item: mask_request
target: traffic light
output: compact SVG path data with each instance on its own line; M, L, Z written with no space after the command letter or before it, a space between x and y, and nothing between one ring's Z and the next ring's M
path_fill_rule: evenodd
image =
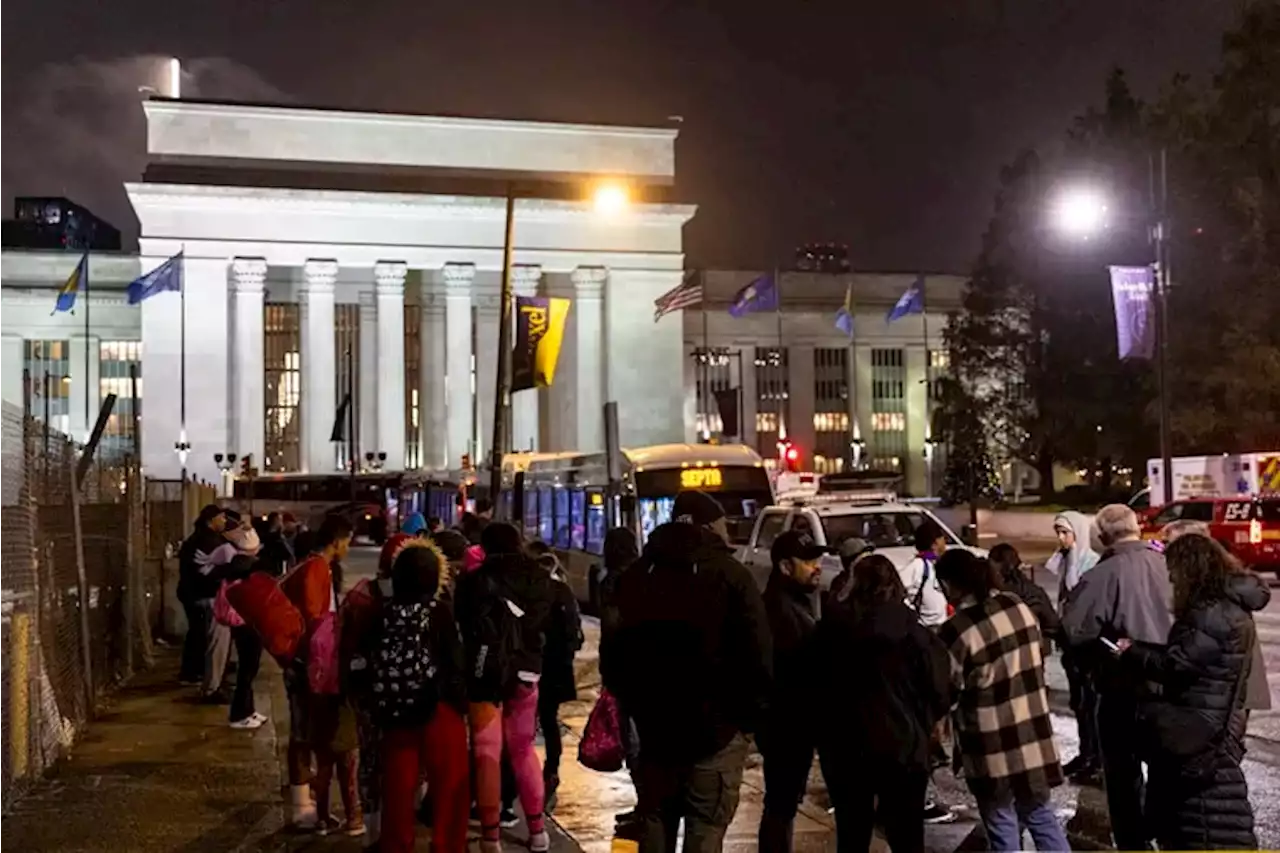
M471 461L471 456L468 452L461 455L461 466L462 470L470 470L472 466Z
M245 454L240 461L240 476L247 479L251 477L253 472L252 467L252 454Z
M795 472L800 470L800 453L798 448L788 439L784 439L777 443L779 465L780 469L786 471Z

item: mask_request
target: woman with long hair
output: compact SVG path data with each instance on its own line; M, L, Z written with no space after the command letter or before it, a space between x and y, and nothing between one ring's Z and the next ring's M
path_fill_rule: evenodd
M1143 678L1162 684L1161 695L1140 707L1145 756L1149 766L1148 811L1163 816L1155 828L1161 850L1214 849L1257 849L1253 814L1241 762L1245 749L1243 740L1247 723L1246 686L1257 636L1252 614L1268 605L1270 589L1211 538L1192 533L1172 540L1165 552L1174 594L1174 623L1165 646L1121 642L1121 663Z
M854 562L841 606L831 610L818 626L815 644L826 699L820 706L838 710L822 719L828 724L819 735L819 757L834 807L839 851L867 851L877 818L894 853L912 853L923 850L924 805L928 780L931 732L950 704L950 670L946 651L933 633L921 625L915 612L904 601L906 593L897 569L886 557L872 553Z

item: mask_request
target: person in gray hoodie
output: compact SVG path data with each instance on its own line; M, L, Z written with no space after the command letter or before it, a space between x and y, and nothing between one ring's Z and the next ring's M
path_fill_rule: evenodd
M1172 623L1172 591L1164 556L1142 541L1137 517L1131 508L1116 503L1102 508L1095 518L1096 533L1104 551L1096 565L1082 576L1078 586L1067 596L1061 624L1068 650L1091 675L1099 693L1097 722L1109 812L1116 848L1123 850L1149 850L1154 828L1144 815L1145 783L1135 745L1140 740L1138 706L1153 688L1120 668L1105 643L1124 639L1159 646L1166 643Z
M1079 655L1073 654L1064 642L1062 662L1068 681L1070 706L1077 720L1079 753L1064 765L1063 770L1075 783L1096 785L1101 783L1096 717L1098 698L1090 673ZM1068 601L1084 576L1098 561L1098 554L1091 548L1090 521L1084 514L1074 511L1064 511L1055 517L1053 525L1060 547L1044 566L1058 578L1058 616L1064 612Z

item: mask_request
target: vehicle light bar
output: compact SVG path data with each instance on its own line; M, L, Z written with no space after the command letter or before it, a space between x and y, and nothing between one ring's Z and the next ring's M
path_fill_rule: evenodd
M828 504L854 503L871 505L897 502L897 493L886 491L852 491L850 492L837 492L781 498L781 502L796 506Z

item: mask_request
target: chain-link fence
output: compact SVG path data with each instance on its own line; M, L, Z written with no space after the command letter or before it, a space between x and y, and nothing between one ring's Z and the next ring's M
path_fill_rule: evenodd
M5 807L63 753L91 718L102 693L150 661L154 606L148 597L159 598L159 581L150 574L144 546L145 514L137 467L130 460L115 466L92 463L77 475L84 448L6 402L3 407L2 512L0 550L3 614L3 800Z

